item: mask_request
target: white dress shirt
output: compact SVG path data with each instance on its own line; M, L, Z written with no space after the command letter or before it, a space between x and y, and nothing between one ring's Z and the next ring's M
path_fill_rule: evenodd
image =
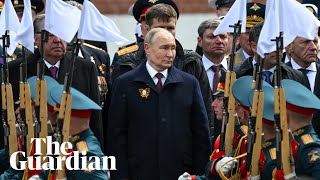
M307 75L309 82L312 93L314 90L315 82L317 71L316 63L314 62L312 62L310 66L305 69L309 70L309 72L307 74ZM292 59L291 61L292 67L292 68L297 70L303 68L299 65Z
M152 67L151 66L148 62L147 60L146 64L146 68L150 76L153 80L156 85L157 85L158 81L158 78L155 76L158 72L159 71L157 71ZM159 72L160 73L164 76L161 79L162 85L163 85L167 78L168 74L168 69L164 69L166 70Z
M57 67L56 77L58 77L58 74L60 66L60 60L54 65L52 65L44 59L44 62L48 69L51 69L49 68L53 66Z
M202 60L204 67L207 73L208 78L211 90L213 89L213 84L214 74L215 74L211 67L214 65L216 66L220 64L216 64L215 64L211 61L204 55L203 54ZM222 68L225 72L227 69L227 61L225 56L224 58L221 62Z

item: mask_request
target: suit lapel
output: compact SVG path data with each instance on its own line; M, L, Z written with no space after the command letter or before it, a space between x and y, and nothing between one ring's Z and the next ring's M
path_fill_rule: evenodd
M137 67L134 77L134 81L142 82L144 83L151 88L157 92L159 92L157 87L154 82L147 70L146 67L146 61L144 61Z
M57 81L61 83L65 82L64 81L65 76L69 71L71 67L71 61L72 53L67 52L64 57L64 58L60 60L60 66L59 68ZM77 57L76 57L74 65L74 68L73 73L76 72L77 68L77 64L76 61L77 61Z

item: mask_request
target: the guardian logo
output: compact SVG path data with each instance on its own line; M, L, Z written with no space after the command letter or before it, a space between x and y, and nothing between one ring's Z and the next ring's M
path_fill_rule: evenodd
M107 156L101 157L93 156L87 157L87 152L85 151L80 152L78 151L69 152L68 150L73 150L73 145L69 142L63 142L61 145L57 142L52 142L52 137L48 136L47 138L32 138L31 140L34 144L35 149L33 156L29 156L24 160L19 160L20 167L17 167L17 163L16 159L18 158L20 153L25 159L26 153L22 151L18 151L14 153L10 156L10 165L13 169L18 170L25 170L27 165L29 170L62 170L64 169L63 165L64 163L67 170L84 170L88 171L101 170L116 170L116 158L113 156ZM41 143L45 143L47 148L47 152L44 156L41 151Z

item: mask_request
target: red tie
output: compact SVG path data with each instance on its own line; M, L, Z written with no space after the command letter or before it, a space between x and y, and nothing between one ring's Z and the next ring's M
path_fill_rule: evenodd
M163 76L163 74L162 73L158 73L154 76L158 78L157 86L159 91L163 90L162 89L162 80L161 80Z
M212 90L214 94L216 92L219 81L219 73L221 69L221 65L217 65L217 66L214 65L211 67L214 72L213 85L213 87Z
M56 78L58 68L55 66L51 66L49 69L51 73L53 78L56 79L57 77Z

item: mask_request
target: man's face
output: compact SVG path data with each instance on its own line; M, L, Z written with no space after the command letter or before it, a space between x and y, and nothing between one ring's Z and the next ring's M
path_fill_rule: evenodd
M217 96L213 102L212 105L212 107L216 116L217 120L222 121L223 115L223 97L221 96Z
M303 67L309 67L312 62L316 62L317 61L318 45L318 37L317 34L314 40L310 40L300 37L295 38L295 39L290 46L290 54L291 56L297 63L298 64Z
M241 33L239 37L239 43L241 47L248 55L253 56L253 51L251 49L249 39L249 31L251 30L246 29L248 30L244 33Z
M43 48L43 56L50 64L50 61L51 59L58 60L62 59L66 51L67 44L66 43L66 42L59 38L49 33L48 40L44 45ZM35 41L41 53L41 33L37 33L36 35L35 33ZM41 24L41 28L44 29L44 20Z
M265 54L264 64L264 68L267 70L268 70L273 67L277 64L277 56L276 51L273 51L273 52ZM280 53L280 61L282 58L282 53Z
M167 29L175 38L176 28L176 19L174 18L169 18L168 22L164 21L159 21L159 19L153 19L153 23L152 23L151 27L147 26L148 31L149 31L154 28L162 28Z
M151 43L145 43L144 48L145 46L145 50L148 60L149 64L156 70L159 72L164 70L167 69L172 66L174 60L176 55L176 48L175 39L172 35L167 32L158 32L153 39Z
M227 33L222 33L216 36L213 35L213 33L215 29L211 28L209 28L204 32L203 37L198 37L198 45L203 48L203 52L206 56L211 57L222 56L226 55L228 48L229 37Z

